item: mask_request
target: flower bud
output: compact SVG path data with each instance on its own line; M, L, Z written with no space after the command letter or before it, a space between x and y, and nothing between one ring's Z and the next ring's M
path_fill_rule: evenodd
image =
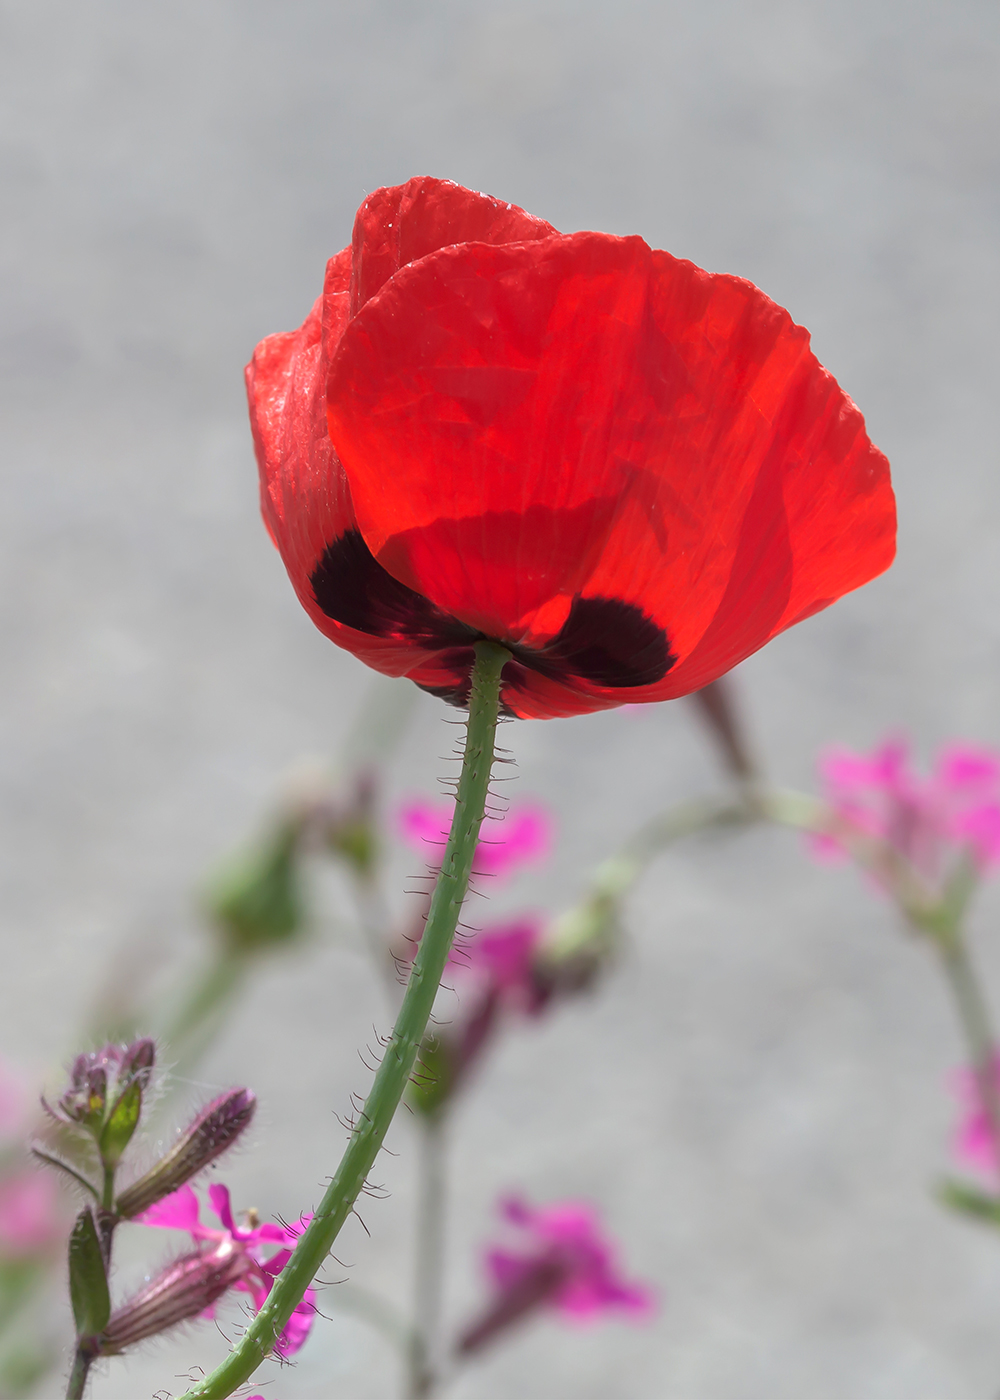
M159 1200L177 1190L234 1144L253 1118L257 1103L255 1095L246 1088L237 1088L222 1094L206 1106L183 1133L172 1149L143 1177L119 1194L116 1203L117 1214L125 1218L132 1218L142 1213Z
M544 1258L532 1262L506 1290L502 1291L482 1315L467 1327L460 1336L457 1347L458 1354L466 1356L475 1353L493 1341L496 1337L524 1320L549 1301L566 1281L567 1271L557 1258Z
M123 1086L125 1080L139 1082L143 1089L147 1088L155 1062L155 1042L149 1038L141 1038L128 1047L123 1053L118 1074L119 1089Z
M155 1043L147 1037L126 1046L107 1044L99 1050L77 1055L70 1072L70 1085L58 1101L54 1114L64 1122L84 1127L96 1138L101 1138L111 1119L117 1115L120 1120L112 1134L118 1141L118 1147L123 1150L138 1120L143 1092L149 1082L155 1061Z
M297 819L287 819L261 847L245 856L225 871L208 896L208 909L231 952L249 952L288 941L300 931L305 921L305 903L301 885L299 850L302 822Z
M70 1076L70 1086L60 1099L56 1111L67 1120L87 1126L99 1124L103 1118L107 1095L107 1064L98 1062L96 1054L80 1054L74 1062Z
M96 1342L96 1352L100 1355L115 1355L136 1344L183 1322L197 1317L221 1297L245 1272L246 1260L243 1252L234 1248L232 1241L225 1241L215 1250L188 1254L177 1259L111 1316Z

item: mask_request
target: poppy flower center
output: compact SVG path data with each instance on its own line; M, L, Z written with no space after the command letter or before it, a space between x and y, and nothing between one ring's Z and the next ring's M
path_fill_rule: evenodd
M435 606L430 600L393 577L378 563L358 530L352 528L330 544L309 578L317 605L332 620L368 635L410 643L444 654L440 660L462 677L461 684L444 688L423 687L455 704L465 704L473 657L472 644L484 634ZM505 683L517 688L527 669L559 681L571 677L604 687L625 688L650 685L660 680L675 662L665 632L639 608L618 598L575 596L560 631L541 648L495 638L513 653L504 673Z

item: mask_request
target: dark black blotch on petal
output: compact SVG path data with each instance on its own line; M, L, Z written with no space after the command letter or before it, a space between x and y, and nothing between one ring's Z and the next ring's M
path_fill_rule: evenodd
M611 688L625 688L651 685L662 679L677 658L670 654L666 633L635 605L613 598L579 597L574 598L568 617L559 632L540 652L536 660L526 648L517 653L525 664L546 671L553 661L562 673L568 672L595 685Z
M474 640L478 633L438 608L425 597L394 578L375 559L359 531L353 528L329 545L309 578L317 604L326 616L341 624L370 635L412 642L427 648L451 647Z
M358 529L352 529L329 545L309 578L316 602L324 614L340 624L369 635L413 644L434 654L444 677L453 677L452 684L423 688L460 707L467 704L473 655L472 644L483 635L435 606L429 599L397 580L376 561ZM636 605L613 598L577 596L559 633L541 649L508 643L514 658L504 671L504 683L516 690L526 688L528 670L570 685L577 678L599 687L619 689L652 685L661 680L674 663L665 632Z

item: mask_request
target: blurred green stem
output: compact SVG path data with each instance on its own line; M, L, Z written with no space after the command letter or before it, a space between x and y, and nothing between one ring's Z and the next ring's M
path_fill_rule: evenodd
M444 1258L446 1132L443 1113L437 1112L420 1117L420 1150L419 1154L413 1315L414 1319L408 1357L407 1400L427 1400L436 1390Z
M989 1127L998 1174L1000 1174L1000 1096L997 1071L997 1043L986 998L961 931L956 928L949 936L937 938L941 958L967 1044L983 1110Z
M187 1392L183 1400L222 1400L248 1379L270 1350L322 1265L364 1185L405 1089L433 1006L467 888L485 807L492 768L502 669L510 654L497 643L482 640L475 645L467 736L452 825L426 925L393 1031L343 1158L313 1218L257 1314L232 1352L215 1371Z
M181 1067L192 1065L205 1050L219 1029L226 1011L245 980L250 959L247 955L227 949L219 949L186 996L165 1029L164 1037Z
M939 955L968 1050L1000 1175L1000 1088L997 1071L997 1041L986 996L969 951L961 921L976 881L974 865L957 872L943 894L927 890L904 861L881 841L851 831L841 824L837 834L857 861L893 891L910 929L933 942ZM792 792L767 792L761 799L766 815L780 824L821 834L837 828L838 818L819 800Z

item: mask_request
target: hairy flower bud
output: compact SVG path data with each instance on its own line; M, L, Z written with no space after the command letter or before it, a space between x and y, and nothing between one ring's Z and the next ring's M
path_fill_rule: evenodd
M134 1120L138 1120L142 1094L149 1082L155 1061L155 1044L151 1039L142 1038L127 1046L108 1043L99 1050L79 1054L72 1064L69 1086L58 1101L54 1114L63 1121L83 1127L99 1138L107 1120L129 1093L134 1102Z
M178 1258L111 1316L95 1343L98 1355L115 1355L136 1344L200 1315L237 1282L246 1270L246 1257L229 1242L223 1242L216 1250L195 1252Z
M148 1085L155 1062L155 1042L149 1038L141 1038L129 1046L123 1053L118 1074L119 1088L123 1087L126 1081L139 1081L143 1089Z
M232 1146L252 1120L256 1109L257 1098L249 1089L239 1088L225 1092L203 1108L170 1151L145 1175L118 1195L116 1206L119 1215L128 1219L140 1215L157 1201L177 1190Z

